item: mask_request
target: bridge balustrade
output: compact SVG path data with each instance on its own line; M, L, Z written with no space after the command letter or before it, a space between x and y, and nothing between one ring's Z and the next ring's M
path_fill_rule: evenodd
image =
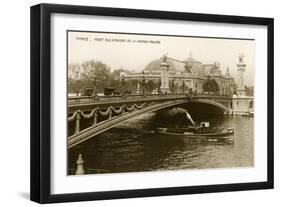
M72 97L68 97L68 104L75 104L91 102L106 102L118 100L134 100L138 99L139 100L143 99L156 98L162 99L165 98L170 98L185 97L190 95L181 93L179 94L147 94L143 95L139 94L121 95L105 96L90 96ZM196 98L202 98L207 99L205 98L211 99L222 100L231 98L231 96L219 95L201 94L197 94L199 95L194 95L191 97Z

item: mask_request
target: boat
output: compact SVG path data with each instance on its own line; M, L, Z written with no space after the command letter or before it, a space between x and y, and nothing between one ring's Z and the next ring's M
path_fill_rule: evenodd
M157 128L159 134L173 135L182 136L189 138L210 138L225 139L229 139L228 137L234 134L234 128L222 129L218 129L214 128L211 130L207 130L205 129L203 130L199 128L193 128L187 127L189 128Z
M185 117L190 121L192 125L191 126L183 127L165 127L157 128L157 133L161 134L172 135L181 136L187 138L191 138L212 140L216 141L217 140L233 140L233 136L230 135L234 135L234 128L226 128L228 129L214 127L210 127L210 123L208 122L201 122L199 125L195 123L189 113L185 109Z

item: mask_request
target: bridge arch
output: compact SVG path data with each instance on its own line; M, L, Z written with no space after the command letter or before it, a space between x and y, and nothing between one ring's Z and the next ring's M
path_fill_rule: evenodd
M199 103L208 104L218 108L219 109L226 114L229 113L230 113L230 109L225 105L221 103L220 103L217 101L206 99L195 99L190 102L191 103Z
M228 108L222 104L212 100L201 99L197 99L191 100L186 99L182 100L177 100L154 104L144 108L128 113L115 117L113 117L105 121L98 123L94 126L88 128L78 133L73 135L68 138L68 148L71 148L76 145L87 140L112 128L117 126L122 123L131 119L136 118L146 113L149 113L154 112L159 110L176 106L188 103L202 103L211 105L217 107L226 113L230 111L229 110Z

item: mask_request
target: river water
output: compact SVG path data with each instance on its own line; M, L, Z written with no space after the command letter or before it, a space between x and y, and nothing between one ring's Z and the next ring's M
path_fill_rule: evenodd
M76 169L76 161L79 154L83 154L85 174L104 173L137 172L144 171L191 169L218 168L243 167L253 166L254 161L253 136L253 118L238 116L215 116L211 118L199 117L194 118L196 122L205 121L209 121L212 126L223 127L227 128L230 127L235 127L234 141L224 141L224 142L212 140L208 141L204 141L196 139L189 139L172 135L163 135L152 133L156 128L176 124L173 120L159 118L153 113L144 115L138 119L130 120L123 124L74 147L68 153L68 174L73 175Z

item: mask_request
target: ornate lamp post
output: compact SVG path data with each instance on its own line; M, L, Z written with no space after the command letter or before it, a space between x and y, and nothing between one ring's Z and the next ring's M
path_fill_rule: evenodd
M94 73L93 77L94 85L94 92L96 95L97 91L97 77Z
M183 79L182 84L183 95L185 92L185 81Z
M93 83L94 87L93 92L91 95L93 99L95 99L97 95L97 77L94 73L92 77L93 77Z
M142 72L142 94L144 97L145 93L145 82L144 69Z
M125 79L124 72L121 72L120 75L120 79L121 89L122 91L121 90L123 97L125 94Z
M79 73L80 72L76 71L76 75L74 80L76 83L79 82ZM77 86L81 84L75 84L76 86L75 91L76 89L76 96L79 96L79 91L78 87L80 86Z
M161 78L158 82L158 83L157 89L158 95L162 95L161 88Z
M175 82L173 78L170 82L170 90L173 95L175 92Z

